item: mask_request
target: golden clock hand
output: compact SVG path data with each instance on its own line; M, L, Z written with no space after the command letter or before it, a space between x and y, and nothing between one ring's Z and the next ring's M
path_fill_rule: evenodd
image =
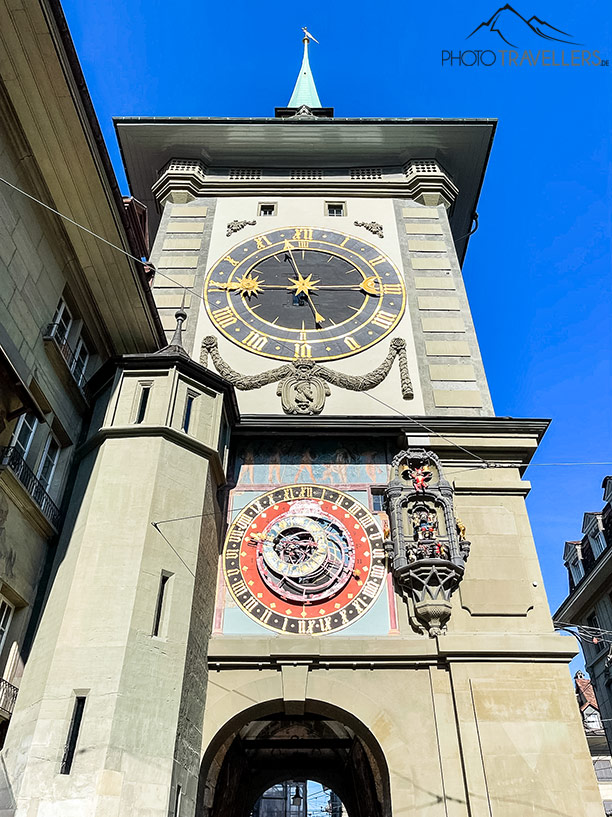
M311 298L309 293L305 293L307 299L312 309L315 321L315 325L319 328L319 324L326 320L317 310Z
M318 329L320 324L326 319L318 312L310 295L310 291L317 289L318 280L313 281L311 273L307 277L303 277L298 268L292 253L291 249L288 249L288 254L295 270L296 275L296 279L289 279L292 285L287 288L290 290L295 290L295 295L304 294L312 310L315 321L315 325Z

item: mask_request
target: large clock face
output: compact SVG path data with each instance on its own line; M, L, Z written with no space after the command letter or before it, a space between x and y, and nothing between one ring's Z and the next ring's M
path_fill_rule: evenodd
M369 511L347 494L327 487L312 485L290 485L262 495L242 510L229 529L224 547L223 560L226 582L235 601L248 615L279 634L325 634L350 625L368 610L381 591L387 572L380 528Z
M288 227L257 236L240 244L213 265L205 278L204 296L210 318L221 333L242 347L266 356L286 360L297 358L330 359L345 357L369 347L391 332L403 314L406 297L402 276L392 262L376 247L361 239L330 230L304 227Z

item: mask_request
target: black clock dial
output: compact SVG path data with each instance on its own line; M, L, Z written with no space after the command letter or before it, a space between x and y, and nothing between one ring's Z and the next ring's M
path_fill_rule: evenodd
M291 227L277 230L248 239L235 247L211 267L205 279L204 297L210 319L221 333L238 345L265 356L286 360L298 358L331 359L348 356L371 346L393 330L404 312L406 295L402 276L392 262L376 247L361 239L334 231L307 227Z
M338 324L348 320L361 310L368 295L362 288L363 276L355 266L342 257L328 253L310 250L301 250L290 252L281 252L263 260L253 267L252 274L260 276L270 290L264 290L257 300L249 299L246 307L254 308L258 318L295 330L322 328L325 323ZM307 283L300 287L293 283L300 280L299 276Z

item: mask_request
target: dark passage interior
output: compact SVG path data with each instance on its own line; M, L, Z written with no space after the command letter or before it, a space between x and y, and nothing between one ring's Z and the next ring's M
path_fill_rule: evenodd
M312 712L301 715L274 714L253 719L233 731L217 748L211 747L203 761L198 798L198 817L250 817L259 808L258 801L270 788L287 781L303 781L303 787L298 783L298 795L303 798L306 781L314 781L332 790L342 802L348 817L388 817L388 777L379 747L372 744L370 733L359 735L359 724L349 725L338 718ZM294 817L294 812L290 807L286 814ZM295 808L295 817L300 817L300 810Z

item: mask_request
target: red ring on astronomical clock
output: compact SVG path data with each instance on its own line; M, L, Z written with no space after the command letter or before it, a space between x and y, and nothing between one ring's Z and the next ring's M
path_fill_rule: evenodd
M242 510L229 528L223 551L223 564L226 583L236 603L247 615L277 633L306 634L330 633L348 626L365 614L381 592L387 573L382 533L373 515L351 496L333 488L315 485L289 485L261 495Z

